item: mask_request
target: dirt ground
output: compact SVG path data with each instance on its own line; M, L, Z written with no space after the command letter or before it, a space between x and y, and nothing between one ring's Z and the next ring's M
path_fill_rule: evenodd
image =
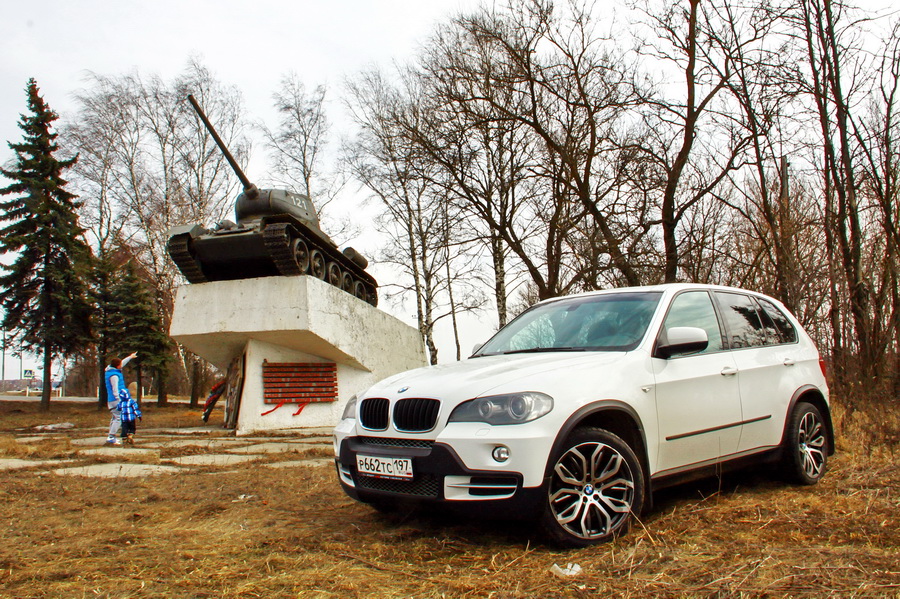
M541 543L528 525L512 522L462 521L431 515L384 516L344 496L331 467L280 469L240 466L139 479L97 479L47 474L38 469L1 472L0 519L4 524L0 548L0 597L133 598L158 597L185 598L497 597L900 597L900 467L898 463L896 413L835 410L841 438L826 478L815 487L795 487L776 481L765 471L745 471L679 487L657 495L655 508L631 534L613 543L589 549L562 551ZM66 436L81 436L104 419L94 406L56 404L48 415L23 402L0 402L0 457L61 458L75 450L65 438L24 448L14 440L38 423L74 422ZM149 408L145 408L145 426L196 426L200 413L183 407ZM580 574L562 579L549 573L553 563L563 567L571 563L581 566Z

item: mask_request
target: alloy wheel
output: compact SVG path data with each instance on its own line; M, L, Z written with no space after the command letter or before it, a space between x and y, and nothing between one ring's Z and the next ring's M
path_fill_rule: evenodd
M604 443L596 442L585 442L569 448L556 462L549 497L550 509L559 526L571 534L582 539L591 539L612 534L627 521L631 513L635 495L635 478L624 456L614 448Z
M826 462L825 452L826 444L825 428L817 413L810 411L803 415L798 428L798 441L801 457L802 467L807 476L813 479L820 478Z

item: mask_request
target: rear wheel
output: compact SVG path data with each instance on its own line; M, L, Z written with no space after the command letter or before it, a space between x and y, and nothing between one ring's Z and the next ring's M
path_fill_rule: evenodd
M628 531L634 515L640 513L644 500L644 474L639 461L631 447L615 434L600 428L581 428L575 430L562 446L553 461L545 508L541 518L541 529L552 542L569 547L584 547L609 541Z
M324 256L320 250L313 250L310 254L310 263L309 272L318 279L325 280L326 276L326 265Z
M798 402L790 415L785 442L783 464L784 471L788 479L798 484L809 485L817 483L824 475L827 465L827 457L829 452L828 437L824 419L816 406L806 402Z

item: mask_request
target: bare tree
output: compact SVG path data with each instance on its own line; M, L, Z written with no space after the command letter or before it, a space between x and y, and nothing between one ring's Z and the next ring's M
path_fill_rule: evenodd
M860 158L859 189L873 204L882 236L873 235L873 241L878 245L873 253L883 257L880 277L873 277L872 303L875 311L874 352L878 355L885 355L900 343L900 224L900 146L897 141L900 137L900 22L895 22L876 58L876 76L868 107L861 117L853 122L853 135ZM900 378L895 378L894 386L900 385ZM890 368L886 371L894 372L897 368ZM899 359L894 348L895 360Z
M492 284L500 327L507 323L508 254L514 254L542 288L546 288L545 280L559 260L546 260L547 275L541 265L542 249L534 242L547 237L549 227L537 217L537 208L543 197L541 185L532 173L540 151L535 145L536 139L526 127L499 114L492 108L492 104L510 104L513 100L511 88L493 85L481 74L484 68L502 69L502 65L490 65L491 47L459 27L452 25L438 30L427 48L418 76L424 88L422 119L405 125L405 134L437 167L433 183L444 188L449 201L455 202L464 217L457 227L467 227L469 237L482 241L489 255L493 276ZM490 102L481 102L479 106L465 98L472 95L495 96ZM459 93L461 87L468 87L466 96Z
M350 94L349 105L360 128L360 134L345 150L354 175L379 201L384 210L383 229L393 240L381 257L406 274L410 283L400 287L401 291L412 291L415 299L418 328L428 351L431 363L437 363L438 351L434 341L435 322L452 313L442 309L447 295L460 276L448 270L447 264L457 261L459 246L449 241L451 228L445 200L431 186L430 165L406 139L398 123L409 122L416 110L415 98L417 90L414 80L406 79L404 88L395 88L386 81L380 73L372 72L362 75L348 86ZM453 299L454 310L475 309L477 301L461 303Z
M561 206L548 214L559 218L550 228L560 227L560 238L548 242L547 279L532 265L525 265L541 297L551 297L572 288L580 274L573 271L562 277L564 264L551 252L568 241L567 229L575 232L577 222L569 222L579 214L568 207L574 201L584 216L590 218L603 254L625 282L638 285L643 278L624 252L625 238L646 232L640 229L626 231L616 213L613 198L623 175L618 136L622 112L635 98L629 94L629 72L622 68L623 60L604 47L605 38L597 37L590 7L571 4L560 10L541 0L531 0L504 13L484 11L454 21L480 52L470 61L464 52L455 58L449 53L443 71L447 82L446 94L476 118L483 117L487 106L494 121L525 126L536 139L545 158L534 164L535 174L545 177L550 204ZM489 93L492 88L504 89L504 93Z
M742 154L750 139L718 105L723 91L731 82L733 71L731 56L723 51L721 41L727 39L727 45L738 48L753 41L754 31L748 40L742 37L746 32L728 28L722 20L720 11L726 1L716 0L711 4L693 0L661 4L648 1L633 4L644 19L638 34L647 37L638 45L637 54L660 65L663 73L677 73L681 81L680 87L658 84L640 88L646 135L638 148L657 164L664 180L659 191L659 223L661 227L664 256L664 282L678 281L679 257L679 228L684 218L697 204L717 188L731 171L741 166Z
M292 72L282 77L279 89L273 93L274 105L280 116L276 131L262 125L262 130L276 176L280 182L314 199L322 210L331 202L343 187L344 181L337 172L324 166L331 126L326 113L326 87L320 85L309 91L296 73Z
M801 82L812 100L819 127L822 161L821 168L826 215L825 231L828 254L834 261L834 275L841 273L841 285L846 289L854 340L863 366L862 374L865 378L877 362L871 309L872 283L867 279L863 265L865 238L859 200L859 173L858 160L852 147L853 97L864 92L860 87L866 74L865 55L856 45L858 33L844 4L830 0L801 0L790 15L797 41L805 56ZM842 355L845 336L841 334L841 323L836 318L832 326L834 351ZM833 278L832 301L835 318L840 314L841 293L837 279Z
M191 91L199 98L238 160L246 159L250 144L244 139L240 96L234 89L223 86L197 60L191 60L181 76L169 84L158 77L144 79L137 72L121 76L91 75L90 86L79 95L78 125L72 128L73 139L90 158L87 167L80 172L82 183L89 190L88 218L97 244L121 243L130 247L151 280L164 326L170 321L174 290L178 275L165 250L170 227L190 223L206 224L221 219L231 206L237 183L226 162L186 104L186 94ZM165 402L165 388L160 384L160 401ZM188 372L183 358L180 362L183 373Z

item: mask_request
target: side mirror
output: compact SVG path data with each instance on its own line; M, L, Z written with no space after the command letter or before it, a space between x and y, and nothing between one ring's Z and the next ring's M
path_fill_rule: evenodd
M663 331L657 341L656 351L654 352L654 356L663 359L667 359L677 354L685 354L698 352L702 351L708 347L708 336L706 330L696 327L673 327Z

